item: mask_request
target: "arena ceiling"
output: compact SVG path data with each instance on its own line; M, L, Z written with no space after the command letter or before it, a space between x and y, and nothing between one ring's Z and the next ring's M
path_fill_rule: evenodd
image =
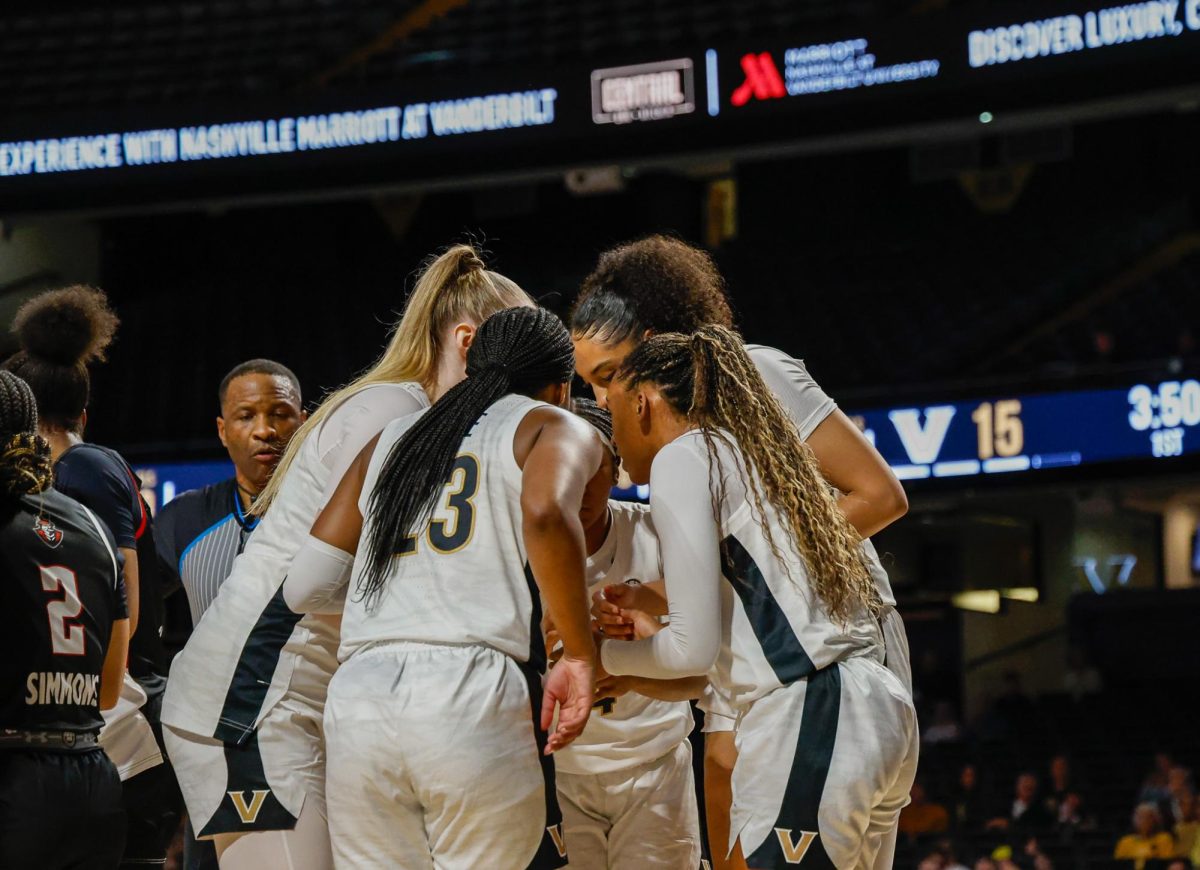
M32 116L189 102L205 103L381 85L412 75L550 63L563 59L649 52L709 39L745 37L917 14L947 5L948 0L582 0L142 0L112 0L102 3L67 0L53 4L6 4L0 20L0 127Z

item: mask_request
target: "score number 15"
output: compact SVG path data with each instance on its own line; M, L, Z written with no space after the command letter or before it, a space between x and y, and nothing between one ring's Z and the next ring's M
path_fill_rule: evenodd
M1020 454L1024 448L1024 435L1023 424L1020 418L1021 404L1018 399L981 403L973 413L971 419L976 423L978 434L978 455L980 460L986 460L995 457L1012 457Z

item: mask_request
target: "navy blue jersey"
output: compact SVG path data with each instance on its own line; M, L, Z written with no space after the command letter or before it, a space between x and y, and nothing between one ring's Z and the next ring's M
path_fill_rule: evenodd
M249 535L257 525L258 518L245 512L242 506L236 479L231 479L184 493L165 505L155 517L155 534L161 576L173 585L181 584L186 592L193 626L197 622L216 596L220 586L230 574L234 560L241 552Z
M0 606L8 621L0 639L0 728L58 730L94 733L103 725L99 707L99 683L114 621L127 617L125 589L115 548L106 528L78 502L51 489L42 494L4 500L0 512Z
M129 671L152 700L165 690L167 669L166 658L161 639L163 620L163 591L158 580L158 565L150 513L140 494L140 481L119 453L100 445L81 443L70 448L62 454L54 466L55 489L77 500L95 513L110 530L118 546L137 550L139 624L130 641Z

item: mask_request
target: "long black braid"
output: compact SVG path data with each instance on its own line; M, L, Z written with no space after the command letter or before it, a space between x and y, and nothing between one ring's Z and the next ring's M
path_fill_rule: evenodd
M357 592L370 606L377 602L387 578L392 558L400 552L404 540L422 530L443 487L449 482L461 442L488 407L509 393L533 395L547 386L569 382L574 372L574 355L569 333L557 316L542 308L517 308L500 311L483 322L467 354L467 378L444 394L391 448L367 505L372 527L367 543L366 568L359 581Z
M32 390L24 380L8 371L0 370L0 459L0 493L10 498L43 492L52 485L52 467L49 444L37 434L37 407Z

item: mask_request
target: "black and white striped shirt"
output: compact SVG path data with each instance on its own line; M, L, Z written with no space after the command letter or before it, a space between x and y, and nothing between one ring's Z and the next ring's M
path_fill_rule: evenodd
M241 504L235 478L184 493L164 506L155 519L157 548L162 572L181 583L187 595L192 621L195 625L216 596L220 586L231 572L234 560L241 552L249 535L257 524L259 518L245 514Z

